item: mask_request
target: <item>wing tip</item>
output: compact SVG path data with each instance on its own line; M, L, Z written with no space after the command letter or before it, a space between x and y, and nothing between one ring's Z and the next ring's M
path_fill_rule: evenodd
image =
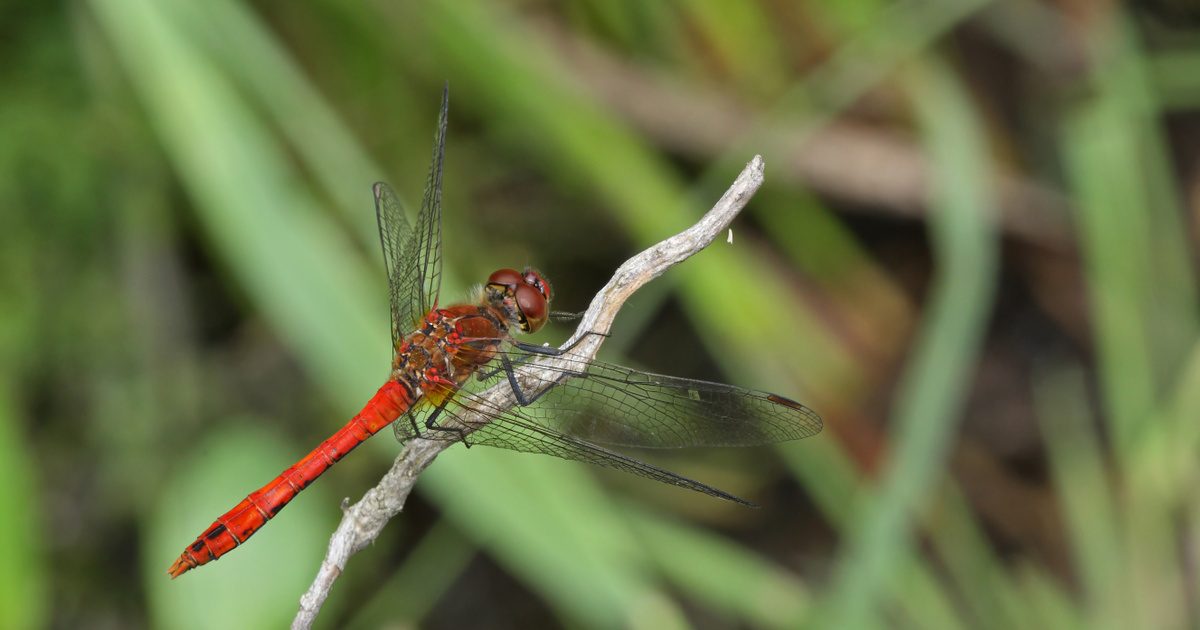
M383 181L377 181L372 184L372 191L373 195L377 201L381 199L381 197L391 191L390 185Z
M822 419L818 414L808 407L796 401L777 394L767 393L767 400L772 403L792 409L804 415L810 422L810 428L812 428L812 432L802 437L807 437L820 433L824 427L824 423Z
M780 395L771 393L767 395L768 400L774 403L799 410L806 410L805 406L798 402Z
M745 499L735 496L737 495L727 494L727 496L723 497L747 508L754 509L761 509L761 506L755 503Z

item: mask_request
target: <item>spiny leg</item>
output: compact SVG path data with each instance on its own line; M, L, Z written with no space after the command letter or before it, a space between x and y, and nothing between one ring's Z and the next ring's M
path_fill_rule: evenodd
M511 343L519 349L531 354L554 357L563 355L571 351L585 338L591 335L597 335L605 337L611 336L607 333L602 333L595 331L587 331L564 348L552 347L526 343L510 339ZM500 366L487 371L481 371L476 374L476 378L481 381L489 379L504 371L512 371ZM511 367L520 367L531 361L534 357L528 356L511 363Z
M587 331L569 343L566 347L562 348L527 343L516 340L512 340L513 345L524 351L545 356L560 356L569 352L587 337L594 335L605 337L609 337L610 333L603 333L596 331Z
M438 404L426 419L424 423L427 430L445 433L452 433L456 435L459 441L463 443L466 448L470 448L470 444L466 438L467 433L462 427L448 427L436 424L437 417L445 410L451 399L449 395Z
M396 420L393 424L393 432L399 442L405 444L411 439L422 437L417 424L413 411L411 409L404 414L402 418ZM405 427L406 422L411 429L411 434Z
M558 378L549 384L541 391L531 397L527 395L516 379L513 362L509 360L507 356L501 356L501 366L496 370L502 370L505 374L509 385L520 406L528 406L535 402L565 379L573 376L582 375L582 372L561 372Z

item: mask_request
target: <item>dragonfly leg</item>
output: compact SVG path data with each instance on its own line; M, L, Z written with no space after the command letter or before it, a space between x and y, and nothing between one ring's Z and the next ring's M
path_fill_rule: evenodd
M502 362L502 366L494 368L485 372L478 372L476 376L478 380L483 381L491 378L502 372L511 372L511 368L518 367L528 364L534 357L525 357L515 361L511 361L506 357L502 357ZM506 361L509 366L507 370L503 365Z
M515 346L532 354L536 354L544 356L558 356L570 350L580 341L578 339L565 349L551 348L518 342L514 340L513 342ZM497 367L487 371L481 371L476 373L476 379L480 381L488 380L503 371L506 371L504 367ZM529 363L534 357L525 357L515 361L510 361L511 367L518 367Z
M571 373L564 373L554 382L537 394L532 396L527 395L516 379L514 368L514 364L505 356L501 356L501 367L496 369L505 371L505 373L510 387L520 406L528 406L535 402L556 385L564 379L572 375Z
M402 444L406 444L412 439L421 437L414 415L410 410L392 424L393 432L397 440Z
M453 434L457 435L459 441L463 443L466 448L470 448L470 444L466 438L466 433L461 427L448 427L436 424L436 420L446 407L450 400L448 396L444 401L435 408L425 420L424 424L427 430Z
M528 399L519 384L516 380L512 363L507 356L501 356L501 367L496 369L505 371L505 373L509 384L520 406L527 406L534 401Z
M585 338L592 335L596 335L604 337L609 337L610 333L602 333L595 331L587 331L581 335L564 348L560 348L527 343L515 340L511 341L517 348L530 353L548 356L560 356L572 350Z
M525 343L515 340L511 340L514 346L531 354L546 356L560 356L570 351L585 338L590 335L611 336L607 333L602 333L594 331L588 331L564 348L551 347ZM476 372L476 379L482 381L494 377L502 371L506 371L504 367L499 367L486 371ZM527 357L510 364L515 367L528 363L533 357Z

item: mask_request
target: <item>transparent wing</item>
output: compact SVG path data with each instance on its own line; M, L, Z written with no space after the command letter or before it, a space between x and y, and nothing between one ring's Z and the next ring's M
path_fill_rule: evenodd
M466 439L471 445L482 444L520 452L545 454L569 460L578 461L631 473L650 479L749 506L755 504L716 488L606 449L571 435L566 435L541 425L523 414L525 408L519 407L503 410L492 407L483 399L467 392L460 392L449 400L443 413L472 430ZM492 421L485 423L467 422L462 413L467 410L488 412ZM455 439L453 434L441 434L441 439ZM424 437L439 438L427 430Z
M392 339L395 346L414 323L409 315L407 303L409 298L403 295L402 288L409 284L405 277L412 274L412 269L404 267L405 255L404 246L411 231L403 208L393 190L386 183L376 182L373 187L381 245L383 252L388 281Z
M717 446L752 446L800 439L820 433L823 425L820 417L808 407L780 395L718 383L656 374L596 361L578 361L563 357L564 368L550 372L537 383L553 386L521 412L530 422L595 443L614 446L664 448ZM514 363L527 361L531 355L518 351L502 354ZM491 375L491 381L507 377L502 370Z
M419 403L413 406L409 411L402 415L393 422L392 426L395 437L400 443L405 444L414 437L420 437L424 434L425 419L433 409L424 398ZM414 427L418 428L415 432Z
M522 391L530 405L500 409L478 394L479 390L508 380L509 372L502 368L505 359L516 369L535 356L523 351L499 352L498 359L460 390L439 389L429 394L445 404L434 426L451 427L457 425L466 429L466 441L528 453L537 453L609 467L736 502L747 503L733 495L607 449L600 445L639 447L750 446L799 439L819 433L823 425L817 414L803 405L778 395L717 383L654 374L601 362L589 362L560 357L565 365L531 380L528 374L514 377L528 388ZM423 415L417 419L418 433L428 439L458 441L462 432L426 428ZM397 436L404 441L414 436L411 423L404 417L396 425ZM475 411L486 419L467 421L478 416L464 412ZM540 396L533 398L542 386L550 387ZM458 350L463 354L476 350L465 346Z
M403 208L394 192L387 184L378 181L373 188L376 203L377 217L388 277L393 339L394 344L422 320L426 313L437 305L441 276L441 205L444 150L448 116L448 84L444 89L435 137L432 160L415 229L410 228Z

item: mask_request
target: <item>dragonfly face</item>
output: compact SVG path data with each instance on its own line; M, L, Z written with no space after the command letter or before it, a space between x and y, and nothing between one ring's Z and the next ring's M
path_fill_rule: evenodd
M508 323L527 333L535 332L545 325L549 315L549 303L552 297L550 285L539 272L529 267L523 272L519 272L514 269L506 268L492 273L485 288L485 299L489 305L503 313Z

